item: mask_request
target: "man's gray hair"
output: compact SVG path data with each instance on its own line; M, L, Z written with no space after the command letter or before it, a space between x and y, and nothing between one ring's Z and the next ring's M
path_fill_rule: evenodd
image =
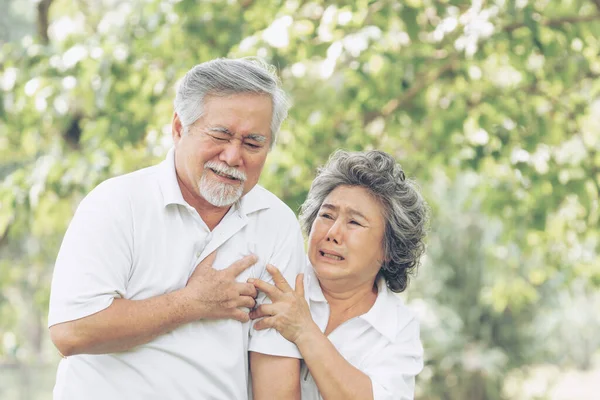
M381 151L349 152L338 150L330 158L327 164L320 169L312 184L306 200L301 208L300 219L305 233L309 235L320 208L326 197L338 186L352 186L365 188L381 205L385 222L384 240L382 244L384 259L379 272L385 279L390 290L397 292L403 292L408 285L409 275L419 266L421 257L425 250L424 240L427 232L429 209L415 182L406 178L401 166L389 155Z
M202 116L203 110L203 103L205 96L227 96L242 93L252 93L269 95L272 99L273 111L271 123L271 148L274 144L280 127L287 116L290 102L282 88L274 67L256 58L249 58L233 59L219 58L195 66L189 70L179 84L174 102L174 108L178 115L184 128L188 128Z

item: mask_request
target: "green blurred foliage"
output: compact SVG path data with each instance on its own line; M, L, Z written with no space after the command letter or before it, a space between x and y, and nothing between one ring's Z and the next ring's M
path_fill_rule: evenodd
M421 315L427 366L418 381L418 397L425 399L503 399L504 374L539 362L589 368L599 335L600 322L597 289L600 284L599 240L600 127L600 2L593 0L504 0L467 2L451 0L308 1L80 0L55 0L51 3L48 45L33 36L13 37L35 32L34 28L11 19L20 30L0 30L0 109L0 363L48 363L55 357L45 330L49 286L54 258L74 209L85 194L104 179L159 162L169 148L174 86L192 65L217 57L259 56L276 65L294 104L260 180L296 211L304 199L317 168L337 148L356 150L379 148L394 155L422 187L433 210L428 256L406 295ZM13 16L35 15L35 7L2 0ZM575 339L565 322L582 328ZM580 316L572 318L574 303Z

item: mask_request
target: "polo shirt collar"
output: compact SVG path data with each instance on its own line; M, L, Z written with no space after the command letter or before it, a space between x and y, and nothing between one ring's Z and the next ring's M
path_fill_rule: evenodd
M398 333L411 319L411 315L406 309L406 312L400 312L399 308L405 307L402 301L402 299L388 289L385 279L381 277L377 280L378 293L377 298L374 304L368 312L358 317L362 319L370 325L391 342L395 342ZM307 296L310 301L317 302L326 302L317 277L312 267L307 260L308 265L306 269L306 274Z
M173 146L168 152L166 158L159 166L159 181L160 189L162 193L164 202L163 203L165 207L171 204L177 204L185 206L189 206L183 197L177 179L175 164L175 149Z
M173 146L168 152L166 158L159 166L159 183L163 198L165 207L171 204L177 204L190 207L188 203L184 200L177 178L175 164L175 149ZM245 216L257 211L270 208L271 201L266 190L257 185L233 205L234 210L238 212L240 216Z
M239 202L236 203L236 206L239 212L244 215L248 215L261 210L270 208L271 204L271 200L268 192L263 188L256 184L248 193L241 198Z
M385 279L380 276L377 281L378 293L377 299L371 309L366 313L359 317L364 320L391 342L395 342L398 333L404 326L410 322L411 315L408 311L402 312L398 309L405 307L401 298L390 290L387 286Z

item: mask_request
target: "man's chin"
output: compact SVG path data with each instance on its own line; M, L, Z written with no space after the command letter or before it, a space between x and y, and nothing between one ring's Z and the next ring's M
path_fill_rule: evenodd
M226 188L230 190L225 190L221 187L210 187L208 188L204 187L200 187L200 193L203 198L210 204L216 207L228 207L235 203L242 197L244 193L237 188ZM235 189L235 193L233 190L230 189Z

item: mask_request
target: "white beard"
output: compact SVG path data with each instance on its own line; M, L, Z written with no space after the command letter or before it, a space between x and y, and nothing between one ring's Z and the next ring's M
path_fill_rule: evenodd
M232 205L242 197L244 186L242 181L236 184L229 184L217 181L215 177L211 179L208 175L214 173L205 166L205 168L198 185L200 194L207 202L216 207L226 207Z

